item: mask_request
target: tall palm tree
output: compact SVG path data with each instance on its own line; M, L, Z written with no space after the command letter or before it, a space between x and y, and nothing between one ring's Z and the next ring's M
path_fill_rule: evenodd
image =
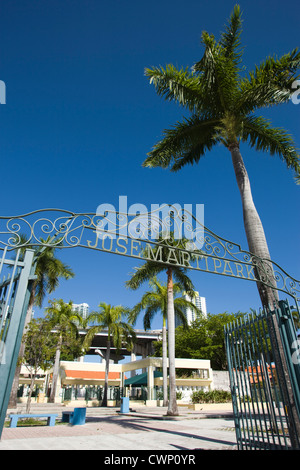
M219 144L223 144L230 154L242 202L244 224L249 250L253 256L254 271L256 275L258 292L263 306L272 307L278 302L278 293L263 226L253 201L249 177L240 150L240 143L247 143L256 150L268 152L272 155L277 154L295 173L296 182L299 183L300 167L299 155L292 137L282 128L273 127L265 117L256 115L257 110L288 102L293 92L293 82L299 77L300 53L295 49L279 58L269 57L246 76L242 75L242 61L243 51L240 40L242 23L240 7L236 4L226 27L219 40L206 32L202 32L202 42L204 46L204 55L191 69L179 69L172 65L144 70L146 75L155 87L158 94L170 101L174 101L188 110L191 114L172 128L164 131L164 137L154 147L144 162L143 166L169 168L173 171L178 171L186 165L197 163L210 149ZM287 383L291 402L293 402L291 385L288 376L283 349L279 346L277 360L284 364L284 375L280 378L281 384ZM272 341L280 343L279 329L275 320L274 325L269 324ZM298 421L298 434L300 431L300 425Z
M24 328L24 332L32 317L32 312L34 305L41 307L45 298L46 294L51 294L59 285L60 280L63 279L67 280L73 278L75 275L71 268L56 257L56 251L60 244L58 240L55 247L51 246L43 246L50 242L50 236L45 240L41 239L42 251L40 247L27 245L21 248L21 252L25 253L26 248L32 248L35 252L35 261L36 265L35 272L36 277L32 284L32 288L27 311L25 321ZM9 407L15 407L17 403L17 392L19 384L19 379L21 367L19 360L19 364L16 368L9 404ZM25 344L22 341L18 357L23 358ZM20 245L25 243L27 238L22 236L20 237Z
M167 272L167 313L168 335L169 376L169 398L167 415L178 415L178 409L176 399L176 384L175 361L175 318L174 303L173 278L179 283L186 292L192 295L194 291L194 287L192 282L186 274L187 269L176 264L170 260L167 265L166 261L168 258L169 247L174 244L172 233L169 239L163 237L159 239L156 246L153 250L154 255L159 249L160 251L162 260L165 264L150 260L148 260L142 265L135 269L135 271L130 280L126 282L127 287L135 290L141 286L144 282L149 281L155 276L162 272ZM180 248L185 246L186 240L183 239L175 242L175 245Z
M300 176L300 165L299 156L292 138L284 129L273 127L267 119L255 114L257 110L287 102L293 91L292 87L300 64L300 53L295 49L279 58L270 57L247 76L242 75L243 68L241 63L243 52L240 42L241 28L242 23L240 7L236 5L231 15L230 20L219 40L206 32L202 32L202 42L204 46L204 56L190 69L179 69L172 65L164 67L146 68L145 73L155 87L157 94L177 103L189 111L190 115L181 122L177 122L173 128L164 131L164 136L154 147L143 164L146 167L162 167L177 171L189 164L198 163L201 158L216 145L223 144L230 153L242 202L244 223L249 249L252 254L260 259L271 260L262 224L253 201L249 179L240 150L240 143L246 142L257 150L270 152L271 155L276 154ZM259 293L263 306L273 305L278 297L276 289L268 288L263 283L257 282ZM264 266L269 272L269 283L276 287L270 264L266 262ZM258 279L266 273L255 267Z
M81 315L73 310L73 302L66 303L61 299L58 300L49 301L50 306L46 310L46 318L57 332L57 338L55 360L53 370L52 385L49 400L50 403L54 403L55 399L57 384L61 351L63 344L64 335L78 336L78 325L81 321Z
M122 305L114 306L103 302L99 304L99 312L91 312L88 317L88 321L92 323L96 322L96 325L91 326L88 330L83 345L87 348L91 343L95 335L101 331L107 329L107 344L105 362L105 381L103 398L102 402L102 406L107 406L107 401L108 381L110 356L112 343L118 352L124 343L128 350L131 350L136 337L135 332L130 322L123 321L128 318L130 310Z
M138 316L142 310L145 310L144 318L143 321L145 330L150 329L152 320L156 313L161 312L163 318L162 339L162 352L163 374L163 407L168 405L167 369L167 335L166 331L168 296L167 285L159 282L155 276L149 283L152 289L144 294L140 302L134 306L131 312L130 317L134 325ZM190 308L200 315L200 312L196 306L191 302L187 301L184 297L176 297L176 294L182 293L182 289L179 283L174 283L173 287L174 299L174 312L185 328L188 327L185 311L186 308Z

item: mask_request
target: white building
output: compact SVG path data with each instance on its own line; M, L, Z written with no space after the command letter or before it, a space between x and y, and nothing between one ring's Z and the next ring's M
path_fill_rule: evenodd
M188 301L192 302L202 313L205 317L207 316L206 299L205 297L200 297L199 292L195 291L194 296L191 300L191 298L188 294L184 293L184 298ZM185 314L187 321L188 325L190 325L195 321L197 317L197 313L190 308L189 307L185 309ZM175 327L177 327L181 325L182 324L180 320L176 316L175 321Z
M196 306L200 309L202 313L205 317L207 316L206 299L205 297L200 297L198 292L196 292L197 296L196 297Z
M80 304L73 304L73 310L80 314L85 320L88 315L89 311L89 305L86 303L82 303Z

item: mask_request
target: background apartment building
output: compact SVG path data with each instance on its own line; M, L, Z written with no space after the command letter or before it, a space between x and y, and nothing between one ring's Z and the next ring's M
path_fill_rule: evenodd
M205 317L207 315L206 300L206 298L199 295L199 292L195 291L194 293L194 297L192 298L187 294L185 292L184 297L185 299L193 303L202 313ZM195 321L197 317L197 313L192 310L192 309L188 307L188 308L185 309L185 314L187 321L188 325L190 325ZM175 315L175 327L179 327L182 323L179 318Z

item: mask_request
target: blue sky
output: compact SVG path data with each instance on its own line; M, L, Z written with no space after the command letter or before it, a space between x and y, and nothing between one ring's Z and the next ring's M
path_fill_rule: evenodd
M197 166L187 167L176 175L166 170L142 168L142 163L164 130L188 113L158 97L144 75L144 68L172 63L179 66L191 66L202 57L201 33L204 29L218 37L236 2L228 1L163 0L148 2L137 0L106 2L99 0L2 0L0 4L0 79L6 83L6 105L0 105L1 194L0 215L17 215L44 208L59 208L79 212L95 212L99 204L110 203L117 207L119 195L128 195L128 204L141 203L148 207L154 203L205 204L205 225L218 234L247 248L243 225L241 204L229 153L224 147L215 147ZM253 196L264 226L272 259L277 262L290 274L299 279L299 187L294 184L293 175L279 158L256 152L243 145L241 149L252 185ZM137 262L128 258L81 249L61 251L60 257L71 266L77 275L73 280L63 283L51 297L88 303L94 310L100 302L133 306L145 289L133 293L125 288L125 283ZM281 1L242 0L241 4L244 20L242 40L245 47L244 62L248 71L270 54L281 55L297 47L299 39L299 4L294 0L287 5ZM247 311L260 305L255 283L192 271L191 276L197 291L206 298L208 311L212 313ZM299 148L299 125L300 107L291 103L264 112L276 126L289 129ZM153 328L161 328L159 316L153 323Z

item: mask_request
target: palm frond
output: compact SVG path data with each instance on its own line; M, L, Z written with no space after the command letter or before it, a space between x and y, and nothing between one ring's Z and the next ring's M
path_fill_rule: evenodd
M164 131L164 138L154 146L153 150L149 153L147 158L142 165L145 167L154 167L159 166L163 168L170 168L174 171L176 171L186 164L196 163L204 155L206 151L211 149L218 141L215 135L215 126L221 122L217 119L212 119L211 116L199 116L195 115L190 118L176 124L173 128Z
M240 86L241 92L236 104L239 111L244 114L250 113L259 108L263 108L287 102L294 91L293 86L294 81L299 78L300 54L297 49L293 49L290 53L285 54L281 58L269 57L252 71L248 76L241 80Z
M188 300L184 297L179 297L174 300L174 304L176 301L176 304L182 308L186 309L187 308L191 309L193 312L199 315L201 314L201 310L191 301ZM192 295L191 296L192 298Z
M295 170L296 174L300 174L300 166L299 153L295 146L292 136L287 133L284 129L272 127L269 121L263 117L250 116L243 119L243 126L242 141L248 141L250 146L255 148L256 150L268 152L272 155L277 154L287 165Z
M129 351L133 349L134 344L136 340L136 333L133 327L129 324L124 322L120 322L121 338L121 345L125 343L125 346Z
M143 322L144 324L144 329L147 330L151 328L151 323L154 317L157 313L161 311L164 316L165 311L164 313L162 310L162 306L160 302L152 302L154 303L149 303L146 308Z
M242 30L242 23L240 5L235 5L229 21L224 32L222 34L219 42L224 50L225 57L231 59L233 63L237 66L241 62L241 58L244 50L240 47L241 43L240 38Z
M201 40L205 48L204 53L201 59L193 65L192 70L195 74L196 73L201 76L205 75L210 87L215 81L214 73L215 67L215 60L214 53L218 50L218 45L215 39L214 35L210 35L207 31L203 31L201 36Z
M158 293L151 291L147 291L142 297L141 301L134 306L131 310L129 316L130 322L134 324L135 324L136 321L139 314L144 310L147 310L151 306L155 312L162 308L160 296L161 297Z
M175 302L176 298L174 301L174 311L175 315L180 322L182 326L184 329L188 329L189 327L187 319L185 313L185 306L180 305L179 303Z
M130 280L126 281L126 287L135 290L139 288L144 282L148 281L161 272L162 271L167 269L164 265L150 261L147 262L140 266L135 269L135 273L133 273Z
M153 84L158 95L163 97L169 101L174 101L192 111L199 103L204 98L199 87L199 80L188 68L184 69L178 69L170 63L165 68L161 67L145 68L145 75L149 78L150 84Z
M239 70L236 64L233 54L230 56L228 52L223 48L221 44L216 42L213 35L210 35L206 32L202 32L202 41L205 46L205 51L202 59L193 66L192 71L199 76L199 87L206 98L200 109L203 111L209 110L215 117L221 117L224 112L229 109L233 109L235 100L238 93L239 76L238 74Z
M177 269L173 270L173 276L174 278L181 287L182 290L186 291L186 293L190 295L191 294L192 296L194 291L194 287L193 283L189 277L185 272L186 271L184 268L178 267Z

